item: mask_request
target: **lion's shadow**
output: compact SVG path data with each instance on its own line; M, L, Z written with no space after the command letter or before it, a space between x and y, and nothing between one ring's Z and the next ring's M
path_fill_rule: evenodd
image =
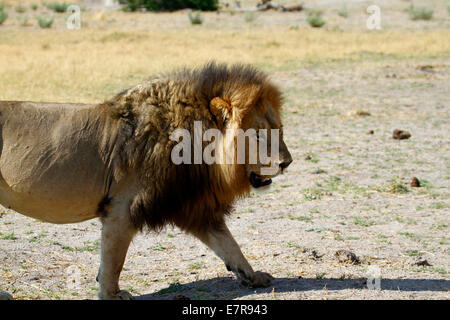
M242 286L236 281L230 277L220 277L206 280L202 280L184 284L178 284L172 285L157 292L145 294L135 297L138 300L172 299L176 296L183 296L192 299L232 299L247 296L256 293L270 293L273 291L278 293L287 292L321 290L325 288L329 290L362 289L367 289L367 281L365 278L349 279L327 278L320 279L312 278L277 278L271 287L265 288L250 289ZM442 279L381 279L380 284L381 290L389 290L415 292L426 291L450 291L450 281Z

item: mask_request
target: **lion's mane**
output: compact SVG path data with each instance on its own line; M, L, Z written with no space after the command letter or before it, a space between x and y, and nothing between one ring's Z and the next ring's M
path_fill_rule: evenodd
M210 110L210 101L218 96L229 103L233 109L233 121L240 121L247 111L263 99L268 100L279 111L281 99L279 90L270 82L265 74L248 65L237 65L229 66L212 62L198 69L184 69L152 78L119 94L101 105L110 118L119 123L119 131L112 146L108 148L111 168L115 179L119 180L128 173L135 173L139 180L140 188L130 205L130 216L136 228L141 229L159 230L167 224L174 224L185 230L195 233L220 225L236 199L249 191L250 186L242 165L173 164L170 157L172 149L176 143L170 140L171 133L178 128L188 129L193 137L194 121L202 121L204 129L218 128L217 120Z

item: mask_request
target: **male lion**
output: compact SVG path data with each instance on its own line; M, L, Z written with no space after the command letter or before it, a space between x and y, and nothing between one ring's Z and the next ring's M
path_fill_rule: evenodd
M149 80L125 91L104 103L94 105L0 101L0 204L31 217L54 223L75 223L99 217L102 223L101 246L101 261L98 275L100 299L132 299L129 293L119 289L118 281L128 247L136 232L143 229L158 230L168 224L175 225L198 238L216 253L243 284L253 287L270 285L273 278L269 273L253 271L227 227L224 220L236 198L247 193L252 186L256 188L272 183L270 178L283 171L293 160L280 134L278 162L263 165L261 161L230 164L174 164L171 160L171 151L177 142L171 139L171 134L177 129L193 130L194 121L202 121L203 127L220 129L224 134L224 140L234 140L225 134L228 128L282 129L280 118L281 97L278 89L260 72L249 66L237 65L229 66L210 63L200 69L190 70L186 69ZM277 170L271 175L262 174L261 169L276 165Z

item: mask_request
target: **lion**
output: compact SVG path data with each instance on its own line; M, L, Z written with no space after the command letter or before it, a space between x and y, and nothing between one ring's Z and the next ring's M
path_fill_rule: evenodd
M133 299L131 294L119 288L119 278L129 245L136 233L144 230L159 231L166 225L173 225L196 237L214 251L242 284L251 287L267 287L274 278L268 273L253 270L226 225L225 217L229 214L235 200L246 195L253 188L259 188L271 184L272 178L288 167L292 159L282 135L281 111L282 99L280 91L265 74L248 65L229 65L210 62L202 67L191 69L186 68L151 78L99 104L46 103L10 101L0 101L0 204L27 216L56 224L75 223L97 218L102 222L99 271L96 279L99 283L98 299ZM171 152L177 142L170 137L179 128L192 132L195 121L201 121L204 128L215 128L224 134L223 141L234 141L227 134L229 128L279 129L279 156L268 163L252 163L174 164L171 160ZM268 166L277 168L273 174L261 173Z

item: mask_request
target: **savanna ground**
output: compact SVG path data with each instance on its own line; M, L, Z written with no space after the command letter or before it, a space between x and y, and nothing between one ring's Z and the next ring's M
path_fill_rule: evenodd
M415 5L435 9L430 21L411 21L404 9L410 5L410 1L346 1L347 18L337 14L344 8L343 1L305 1L306 7L323 10L326 26L316 30L308 26L305 12L289 13L274 12L252 13L233 12L203 13L203 25L190 26L186 11L159 14L110 11L84 6L81 31L70 31L65 28L66 14L57 14L52 29L40 29L33 20L34 12L16 13L13 7L18 3L8 0L5 5L10 17L0 27L0 99L69 102L98 102L156 73L184 65L199 65L210 60L251 63L268 72L285 94L285 106L283 114L286 140L295 160L287 173L276 178L268 191L252 193L249 198L239 201L228 221L231 230L254 269L271 272L276 279L272 287L265 289L246 289L235 282L217 257L199 241L170 228L157 235L143 234L136 237L130 248L120 285L142 299L170 299L179 294L194 299L449 299L450 149L450 42L449 1L414 1ZM71 225L51 225L3 209L0 218L0 289L12 293L16 299L95 299L98 286L95 279L99 262L98 245L100 222L94 221ZM366 8L373 3L380 5L382 30L372 31L366 28ZM339 262L335 255L338 250L349 250L359 257L361 264ZM381 290L368 290L365 280L377 271L381 272ZM78 287L68 286L70 266L76 266L80 272ZM406 140L392 140L393 129L408 130L412 136ZM410 187L412 177L417 177L423 185L419 188ZM49 14L39 2L38 14ZM241 1L243 7L251 7L255 2ZM425 259L430 266L416 265ZM24 24L23 14L31 16ZM21 1L27 6L34 1Z

